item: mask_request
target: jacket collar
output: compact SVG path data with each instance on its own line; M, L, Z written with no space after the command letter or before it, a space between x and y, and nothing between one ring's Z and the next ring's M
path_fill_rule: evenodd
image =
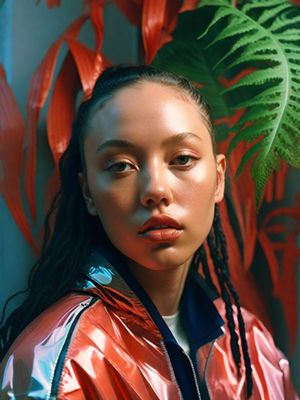
M113 249L94 248L91 252L85 264L83 274L77 283L76 289L86 291L98 297L118 313L123 318L143 328L160 340L177 343L175 339L155 306L145 291L126 266L123 256ZM193 353L200 347L218 337L223 333L221 328L223 321L214 305L211 293L209 293L205 283L195 271L190 271L185 286L181 302L180 312L184 327Z

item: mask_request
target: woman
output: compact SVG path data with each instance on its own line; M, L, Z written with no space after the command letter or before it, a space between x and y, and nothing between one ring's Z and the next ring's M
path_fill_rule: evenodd
M60 164L61 188L49 214L43 252L32 273L28 298L8 319L1 332L4 358L1 365L1 398L116 399L243 399L251 396L255 399L296 399L289 378L288 363L276 348L268 332L256 318L240 308L238 297L232 286L228 274L225 240L216 206L223 198L225 166L225 155L216 154L209 110L199 93L186 79L145 66L118 66L106 70L98 79L91 98L80 106L74 124L72 138ZM221 291L221 298L217 298L215 291L210 290L198 273L199 264L203 269L207 281L213 288L203 244L206 239ZM55 211L54 232L49 231L49 219ZM228 320L224 326L222 316Z

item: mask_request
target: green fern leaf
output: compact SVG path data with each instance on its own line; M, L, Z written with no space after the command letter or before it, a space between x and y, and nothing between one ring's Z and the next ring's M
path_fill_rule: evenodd
M220 31L206 48L220 46L214 50L221 55L216 64L219 72L225 75L234 69L243 68L257 64L258 70L247 76L231 87L223 91L223 94L235 93L235 98L240 98L233 107L238 108L245 106L249 107L236 128L240 130L230 145L230 152L243 140L252 142L258 136L263 135L259 145L254 145L244 156L240 166L239 171L244 167L246 162L253 158L254 152L259 151L253 164L252 171L256 184L258 203L268 179L273 170L279 167L282 158L291 165L300 168L299 157L299 129L300 125L299 116L300 92L299 80L300 76L300 37L299 14L293 17L293 8L287 1L277 0L255 1L251 0L240 10L232 10L232 14L228 19L228 24L235 26L234 30L220 27ZM216 8L216 14L228 15L228 5L221 5L221 1L203 0L200 7L207 8ZM217 30L213 18L206 31ZM232 32L239 36L236 42L231 41ZM257 93L258 88L260 92L251 99L247 99L252 92ZM251 121L253 125L243 130L244 124ZM233 62L228 61L235 55ZM201 38L205 43L205 35ZM226 12L220 10L226 8Z
M287 14L286 18L278 18L274 20L269 28L269 30L273 32L274 33L281 30L282 29L288 29L286 28L290 25L296 25L300 23L300 15L296 16L291 20L290 21L288 16Z
M158 68L164 69L187 77L193 81L202 84L201 92L206 99L214 98L212 112L215 120L221 119L229 116L233 114L234 110L230 108L225 97L220 96L222 86L219 81L219 76L213 72L210 60L199 40L197 40L195 33L194 27L199 23L198 12L185 13L180 16L174 36L174 40L162 48L158 53L152 64ZM226 138L229 132L225 125L223 124L215 127L217 140L222 140ZM199 25L199 30L202 28Z
M280 71L277 70L279 69L274 67L275 68L269 68L265 70L254 71L254 72L242 79L237 83L235 85L223 90L224 95L225 94L238 89L247 86L256 86L263 85L272 81L278 81L283 79L281 78L275 73Z
M256 22L261 25L265 24L265 23L271 19L272 21L275 18L282 12L289 9L289 5L287 2L281 1L276 7L275 3L270 9L266 9L263 13L257 20ZM246 7L242 10L246 13L250 11L251 9L251 4L249 4L250 8Z
M216 64L214 65L214 69L221 64L227 59L231 56L235 54L238 50L240 50L245 46L253 44L253 42L257 42L266 39L262 37L261 32L256 32L250 37L243 37L235 42L232 46L224 56L220 58ZM214 44L220 41L221 41L221 38L219 41L219 37L214 38ZM265 48L265 49L269 49L267 39L264 44ZM209 44L208 48L211 47Z
M250 148L243 156L238 167L236 172L236 176L238 177L244 169L245 167L252 159L262 147L262 143L260 142L258 142Z
M282 160L295 167L300 169L300 16L298 10L287 0L248 0L239 8L234 7L228 0L202 0L198 9L180 16L178 27L175 32L173 41L162 49L155 62L161 63L165 59L167 69L176 64L176 72L183 73L187 67L193 69L194 80L204 83L205 94L214 111L215 104L222 104L223 108L217 108L219 117L227 109L232 113L237 109L246 108L244 115L234 128L237 132L229 146L229 154L242 141L250 142L250 148L244 155L238 170L241 171L247 163L252 162L252 175L256 185L256 198L258 204L269 176L281 165ZM245 69L254 67L255 71L243 77L229 88L223 89L219 83L221 77L231 79ZM170 58L166 51L167 48L175 50ZM178 42L183 45L178 48ZM205 85L211 85L211 89Z

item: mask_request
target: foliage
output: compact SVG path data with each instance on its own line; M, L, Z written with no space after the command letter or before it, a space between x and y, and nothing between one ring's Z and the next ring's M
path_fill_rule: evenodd
M236 133L229 147L229 154L242 141L252 142L252 146L245 152L237 171L238 175L246 164L255 157L252 167L252 173L256 186L256 200L258 204L261 199L266 184L273 171L280 169L282 160L292 166L300 168L300 43L300 12L288 2L283 0L245 1L241 7L237 8L225 0L202 0L198 10L180 16L173 40L160 51L155 60L155 65L174 70L188 76L204 85L203 91L216 113L216 118L232 115L235 110L246 108L246 112L234 127ZM251 71L225 89L221 86L224 78L231 79L246 70ZM231 131L227 128L216 136L221 140Z

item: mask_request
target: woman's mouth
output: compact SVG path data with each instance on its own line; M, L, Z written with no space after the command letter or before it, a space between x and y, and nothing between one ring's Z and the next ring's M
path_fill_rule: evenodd
M160 216L152 217L144 223L139 231L139 235L145 239L149 240L153 242L170 242L174 241L179 238L183 230L183 228L179 222L173 218L165 215L158 215Z

